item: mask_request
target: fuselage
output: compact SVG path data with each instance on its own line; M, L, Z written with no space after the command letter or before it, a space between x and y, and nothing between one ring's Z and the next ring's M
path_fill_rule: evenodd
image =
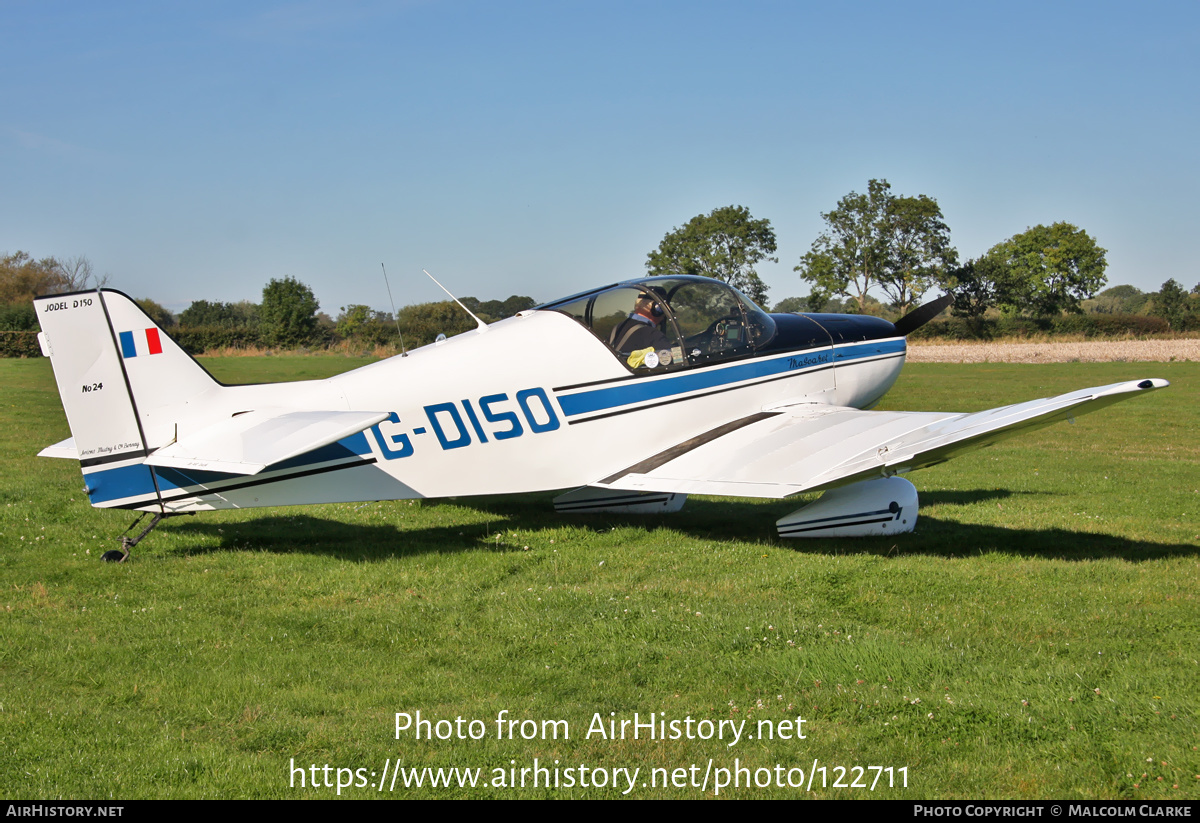
M905 341L886 320L834 315L762 315L753 320L771 331L742 334L732 314L697 332L669 311L670 336L657 367L631 367L629 358L604 337L602 321L576 307L597 303L585 293L327 380L215 388L145 422L149 451L190 429L249 410L269 408L322 411L355 410L391 413L387 421L249 477L162 467L129 467L122 476L91 475L92 504L173 512L307 503L479 495L540 491L589 485L672 448L773 408L802 403L869 408L893 385L904 363ZM689 279L674 278L675 288L694 286Z
M631 374L594 335L571 319L553 311L536 311L413 353L410 357L390 360L333 379L355 409L382 409L396 412L396 421L371 428L365 435L381 467L426 497L542 490L585 485L724 424L776 406L801 402L866 407L877 401L897 377L905 355L902 337L774 350L728 362L663 374Z

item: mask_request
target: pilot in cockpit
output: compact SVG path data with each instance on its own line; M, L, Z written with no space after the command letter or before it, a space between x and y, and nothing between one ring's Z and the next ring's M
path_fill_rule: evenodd
M628 353L628 365L633 368L654 368L671 363L671 341L661 328L666 314L660 302L664 294L661 288L652 287L641 291L637 297L633 312L610 332L608 344L624 357Z

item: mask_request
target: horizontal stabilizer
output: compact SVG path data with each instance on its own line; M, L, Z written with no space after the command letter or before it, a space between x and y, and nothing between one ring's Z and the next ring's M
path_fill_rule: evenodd
M246 475L256 474L269 466L311 451L357 433L388 418L387 412L317 411L281 413L277 410L260 410L243 413L191 434L153 453L145 462L155 466L198 469Z
M63 458L68 459L78 459L78 452L75 443L74 438L70 437L60 442L45 448L37 454L40 457Z
M596 483L600 488L775 498L839 486L871 477L888 476L939 463L964 452L981 448L1020 432L1041 427L1102 408L1132 395L1167 386L1167 381L1156 379L1114 384L969 414L909 412L880 412L809 404L773 409L774 414L713 438L694 438L695 448L674 448Z

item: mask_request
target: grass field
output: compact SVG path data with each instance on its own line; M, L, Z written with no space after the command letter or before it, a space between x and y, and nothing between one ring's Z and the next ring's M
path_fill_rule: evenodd
M88 507L76 463L32 457L39 448L68 436L47 360L0 360L4 388L0 432L0 794L6 798L335 797L364 797L622 797L693 797L714 796L721 778L720 797L943 798L1200 798L1200 615L1197 550L1200 539L1200 364L909 365L885 407L967 411L1133 378L1166 377L1172 387L912 475L924 504L916 533L886 540L781 541L772 523L799 503L696 498L678 515L650 518L554 515L547 495L251 510L173 519L151 534L126 565L99 562L132 516ZM206 359L205 365L226 382L319 377L359 364L344 357ZM675 739L609 739L596 733L595 720L632 720L678 721ZM481 769L477 787L429 787L427 769ZM452 722L396 732L396 712ZM501 740L496 719L520 722Z

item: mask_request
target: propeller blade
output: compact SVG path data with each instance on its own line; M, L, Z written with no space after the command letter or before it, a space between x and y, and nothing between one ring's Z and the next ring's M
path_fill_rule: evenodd
M938 299L920 306L899 319L894 324L898 334L906 336L920 327L926 324L954 302L953 294L946 294Z

